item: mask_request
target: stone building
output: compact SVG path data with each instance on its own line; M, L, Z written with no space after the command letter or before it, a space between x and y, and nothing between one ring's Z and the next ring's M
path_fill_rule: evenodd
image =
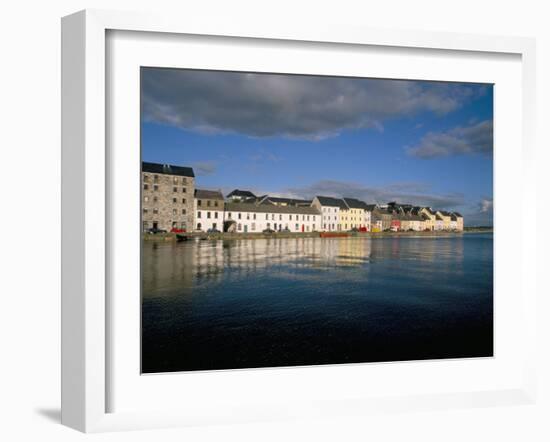
M224 199L221 191L216 191L200 189L196 189L194 198L195 220L194 230L207 231L210 229L216 229L223 232L224 212Z
M144 232L150 228L169 231L173 228L191 230L194 225L194 204L195 176L192 168L156 163L142 162L142 189L141 193L142 199L142 228Z

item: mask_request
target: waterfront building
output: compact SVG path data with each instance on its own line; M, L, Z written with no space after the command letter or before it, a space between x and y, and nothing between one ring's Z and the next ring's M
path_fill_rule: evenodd
M255 232L261 232L266 229L270 229L275 231L308 232L318 231L321 227L321 213L316 207L310 206L282 206L270 204L238 203L226 203L224 209L224 231L232 231L240 233Z
M349 229L365 229L369 232L370 222L366 224L366 217L365 213L367 208L367 204L360 200L353 198L343 198L344 201L348 209L345 221L344 220L343 230L348 230L348 227L345 225L350 225ZM370 213L369 215L369 221L370 219Z
M194 204L195 176L192 168L147 162L142 162L141 180L142 220L142 230L155 229L169 231L173 228L191 230L194 225Z
M321 196L316 196L312 202L312 207L315 207L321 214L321 221L320 230L325 231L334 231L343 230L340 221L340 210L349 210L343 199Z
M196 189L194 197L195 223L194 229L200 231L207 231L210 229L215 229L223 231L224 213L224 199L221 191L216 191L200 189Z
M396 232L402 229L401 224L401 219L402 215L394 214L393 213L390 226L390 230Z
M431 231L435 230L436 218L436 212L431 209L432 208L426 207L424 207L420 209L419 213L424 219L425 230L429 230Z
M376 206L372 212L372 222L376 223L380 229L380 231L390 230L391 226L392 216L392 212L387 209Z
M450 227L452 230L463 231L463 218L461 214L457 212L452 212L451 215Z
M444 229L444 223L443 216L439 213L441 212L437 211L435 217L435 223L434 230L439 231L445 230Z
M464 229L464 219L462 215L461 214L457 212L453 212L453 214L456 218L457 224L457 230L459 231L463 231Z
M436 212L439 214L443 221L443 225L442 230L449 230L451 229L450 225L451 221L451 213L446 211L441 210Z

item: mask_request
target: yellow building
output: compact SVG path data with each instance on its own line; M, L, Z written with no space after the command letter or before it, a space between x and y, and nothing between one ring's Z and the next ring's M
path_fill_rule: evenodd
M424 224L424 226L425 230L429 230L431 231L435 230L436 218L436 213L431 210L430 208L424 207L419 212L420 215L425 219Z

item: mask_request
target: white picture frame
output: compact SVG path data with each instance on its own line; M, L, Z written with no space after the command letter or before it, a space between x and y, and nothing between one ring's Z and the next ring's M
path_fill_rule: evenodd
M478 54L512 54L521 57L522 95L520 155L523 161L521 207L536 207L535 178L531 171L534 166L535 40L524 38L365 29L310 24L299 28L275 23L271 28L245 22L217 23L192 19L185 22L173 17L94 10L87 10L63 18L62 25L62 351L62 424L86 432L162 427L221 422L241 422L292 417L368 413L375 410L392 411L531 403L536 397L535 333L537 296L533 266L527 264L526 255L536 256L535 230L521 229L521 299L523 316L518 320L526 335L534 338L525 341L524 371L521 384L510 388L468 391L460 393L393 394L385 396L349 398L333 393L330 399L308 403L295 401L270 407L245 405L226 416L197 412L193 417L184 411L163 411L108 412L108 397L111 386L108 374L112 356L108 338L111 315L108 298L110 256L108 250L111 232L107 227L109 200L109 184L106 121L109 115L106 77L107 51L106 36L109 31L137 31L170 34L267 39L277 41L376 46L380 48L421 48L445 51L466 51ZM523 211L521 217L529 216Z

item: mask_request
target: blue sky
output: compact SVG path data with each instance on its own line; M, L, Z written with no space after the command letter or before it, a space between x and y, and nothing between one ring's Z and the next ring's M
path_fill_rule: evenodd
M359 198L369 203L394 201L462 212L467 225L492 225L493 89L491 85L244 73L142 68L141 140L143 160L194 167L198 188L222 189L226 193L235 188L251 190L255 193L308 198L318 195Z

